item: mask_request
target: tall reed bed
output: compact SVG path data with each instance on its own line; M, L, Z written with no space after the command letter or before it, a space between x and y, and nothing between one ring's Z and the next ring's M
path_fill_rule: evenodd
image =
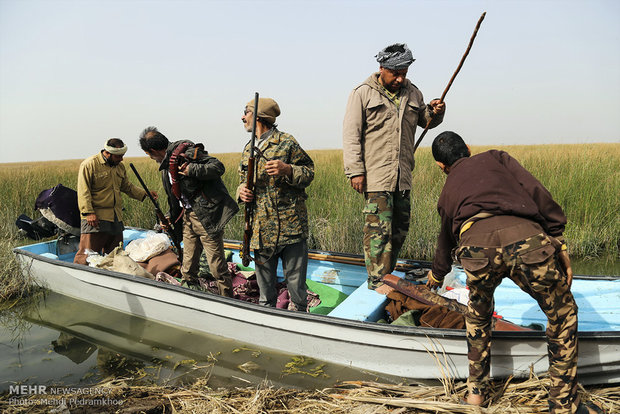
M498 148L506 150L545 185L564 209L568 217L568 225L565 233L573 257L585 259L605 257L613 261L618 261L620 242L620 144L585 144L573 145L510 146ZM310 248L355 253L362 252L363 197L353 191L343 173L341 150L318 150L309 152L315 163L315 180L307 190L310 221ZM36 163L0 164L0 261L6 270L14 262L11 248L29 241L19 237L14 223L18 215L24 213L35 219L34 202L39 192L60 183L75 189L80 160ZM416 166L413 177L411 226L401 256L406 258L431 259L434 253L439 221L436 211L436 203L446 178L434 163L429 148L421 148L416 155ZM124 197L124 218L126 225L152 229L156 219L151 205L147 199L143 203ZM128 165L131 161L140 172L147 185L161 195L159 202L163 210L167 208L157 164L144 157L125 160L131 182L138 183ZM216 154L226 167L224 182L233 195L239 182L237 171L240 153ZM243 212L241 211L227 226L225 238L240 239L242 235ZM473 154L485 151L491 147L472 147Z
M586 259L605 257L617 261L619 257L620 235L620 144L584 144L580 145L548 145L503 147L547 187L557 202L563 207L568 219L565 235L569 243L571 254L575 257ZM474 152L479 152L489 148L476 148Z

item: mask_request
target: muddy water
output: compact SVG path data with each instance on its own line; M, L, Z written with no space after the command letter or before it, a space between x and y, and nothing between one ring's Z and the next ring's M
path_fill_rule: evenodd
M0 392L6 392L11 385L22 384L35 385L88 386L99 382L108 377L132 377L134 384L179 384L201 378L208 378L208 384L211 388L256 385L266 380L275 386L320 389L344 380L367 380L399 383L400 378L391 378L289 354L275 353L255 346L161 324L94 305L50 292L44 292L13 310L2 312L0 319Z

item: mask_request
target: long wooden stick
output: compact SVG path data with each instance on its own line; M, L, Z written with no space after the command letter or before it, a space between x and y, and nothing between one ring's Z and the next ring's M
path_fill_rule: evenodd
M363 257L359 257L343 256L335 254L323 254L319 253L309 252L308 254L308 258L314 260L322 260L339 263L346 264L361 266L365 266L365 261ZM419 267L412 264L406 263L396 263L395 270L405 271ZM240 243L231 242L224 242L224 247L227 249L239 250L242 246Z
M475 38L483 20L484 20L486 13L484 11L479 19L476 26L467 48L457 68L444 91L440 98L440 102L443 102L445 97L462 67L466 58L468 55L473 45ZM422 140L426 134L432 121L433 117L433 112L431 112L431 115L426 125L424 130L419 138L415 144L413 151L415 153Z

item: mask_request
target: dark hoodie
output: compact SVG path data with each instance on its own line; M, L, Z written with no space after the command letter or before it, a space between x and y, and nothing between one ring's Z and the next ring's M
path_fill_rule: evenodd
M451 251L458 244L460 228L465 221L480 213L488 213L494 216L514 216L529 219L539 224L548 235L555 237L562 236L567 220L562 209L553 199L549 191L530 173L505 151L491 150L469 157L460 159L453 163L438 201L437 209L441 219L441 230L438 237L437 248L432 268L433 275L441 279L450 271L452 262Z
M181 194L186 197L195 213L208 234L215 236L222 232L227 222L238 212L239 208L236 202L230 196L221 178L225 171L224 165L214 157L208 155L201 145L188 140L181 140L170 144L166 151L166 155L160 166L163 185L168 197L168 202L170 210L170 219L173 223L178 236L180 236L183 210L178 200L173 193L169 173L170 158L175 148L179 145L186 142L190 144L183 153L190 162L188 176L178 175Z

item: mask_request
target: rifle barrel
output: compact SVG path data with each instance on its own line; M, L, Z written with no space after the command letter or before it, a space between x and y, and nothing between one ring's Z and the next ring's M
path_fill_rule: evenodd
M258 114L259 93L256 92L254 101L252 130L251 134L249 155L247 167L248 167L246 178L246 186L248 190L253 191L254 187L254 179L256 167L254 152L255 152L256 129ZM252 259L250 255L250 244L253 230L252 227L254 202L245 203L244 230L244 234L243 243L241 251L242 264L247 267Z
M140 183L155 207L155 211L157 216L160 221L171 228L172 230L171 232L165 231L168 235L177 249L179 258L182 260L182 249L181 244L177 238L174 233L174 229L172 229L172 225L160 208L158 203L152 195L146 184L141 177L134 165L130 162L130 166L137 178Z
M147 195L155 206L159 213L161 210L157 202L152 195L147 186L141 177L137 170L133 164L134 163L129 163L130 166L137 178L139 182L147 194Z

